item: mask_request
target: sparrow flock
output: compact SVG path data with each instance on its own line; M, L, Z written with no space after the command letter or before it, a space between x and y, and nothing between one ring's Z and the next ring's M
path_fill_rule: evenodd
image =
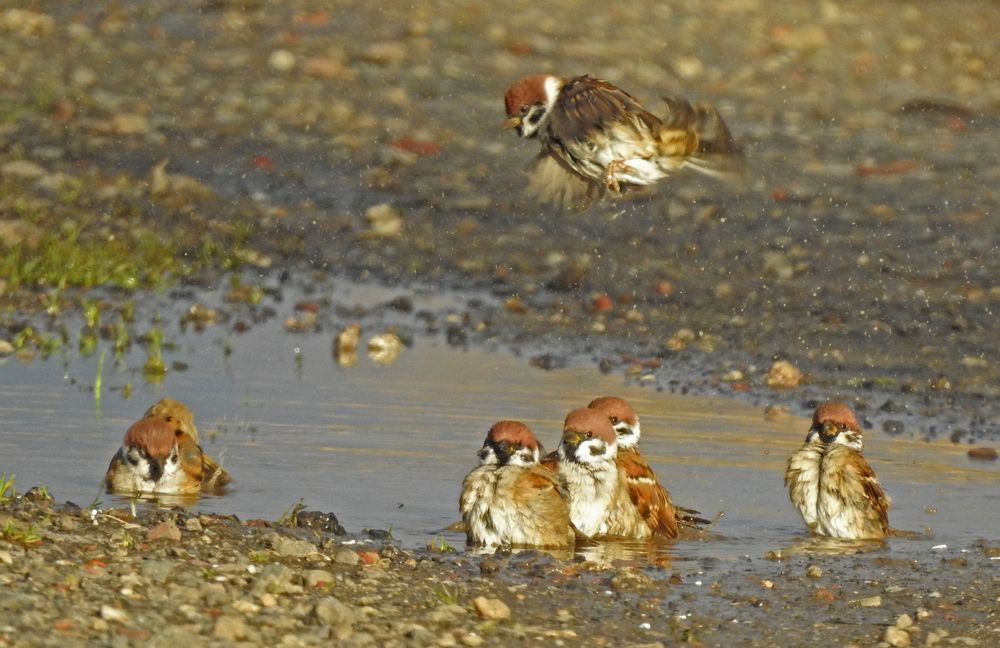
M581 539L621 539L678 538L680 527L703 529L709 522L692 510L677 507L638 448L641 431L638 415L626 401L617 397L602 397L566 415L558 450L546 456L535 434L524 423L502 420L491 427L478 454L481 463L464 479L459 504L469 545L488 547L565 547ZM785 479L792 501L814 535L845 539L881 539L890 533L887 516L890 502L861 452L861 431L853 412L842 402L826 402L817 407L805 445L790 457Z
M540 74L521 78L505 92L506 129L513 129L522 138L538 140L542 149L529 168L529 191L543 201L574 208L586 208L609 193L620 194L627 189L650 185L682 169L690 169L715 177L732 177L738 175L741 165L741 152L720 113L710 105L692 103L683 98L663 97L665 111L660 117L646 110L636 98L611 83L585 75L569 78Z
M693 510L676 506L637 446L643 432L636 412L623 398L604 396L566 414L557 450L547 454L529 426L517 421L499 421L490 428L478 453L479 463L463 480L459 504L468 545L487 547L571 547L579 540L677 538L683 528L702 530L712 523ZM880 539L891 533L888 517L891 502L862 453L862 432L853 411L844 403L833 401L817 406L804 445L790 457L784 479L793 503L812 534L844 539ZM130 495L219 493L233 478L200 447L192 411L181 402L167 398L156 403L129 428L104 477L107 490Z

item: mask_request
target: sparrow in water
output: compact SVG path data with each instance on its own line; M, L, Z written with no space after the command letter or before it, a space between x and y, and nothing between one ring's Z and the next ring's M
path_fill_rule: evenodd
M651 527L631 499L625 475L616 463L618 444L616 433L606 415L594 409L580 408L570 412L565 419L563 434L558 450L558 471L565 481L569 495L571 521L583 535L594 537L606 536L633 539L647 539L655 532L664 532L659 528Z
M665 114L661 117L648 112L637 99L611 83L584 75L567 79L551 75L532 75L515 82L505 93L506 120L503 127L515 130L521 138L538 138L542 149L530 167L530 190L543 201L584 208L605 195L608 190L618 194L629 188L654 184L678 170L689 168L717 177L734 175L740 165L740 151L719 112L712 106L691 103L685 99L664 97Z
M595 399L587 406L607 416L617 435L618 445L617 464L624 474L630 497L651 528L667 538L677 538L680 525L698 530L712 521L699 517L700 512L674 505L668 491L662 486L648 462L639 451L638 446L641 436L641 428L638 415L623 398L607 396Z
M817 406L804 446L790 456L785 476L785 484L789 489L790 497L808 527L817 534L842 539L877 539L885 537L889 532L888 513L892 502L884 492L873 470L862 454L862 432L853 411L845 403L832 401Z
M207 491L217 491L231 481L230 475L214 460L204 453L198 443L198 433L192 412L184 404L172 399L163 399L152 406L143 417L127 430L122 445L112 459L105 477L106 486L110 490L125 493L189 494Z
M561 482L556 473L539 465L541 447L532 431L522 423L514 421L499 421L491 427L479 452L480 465L471 471L464 480L459 504L465 525L468 544L483 546L526 546L557 547L574 545L575 532L570 522L569 509Z

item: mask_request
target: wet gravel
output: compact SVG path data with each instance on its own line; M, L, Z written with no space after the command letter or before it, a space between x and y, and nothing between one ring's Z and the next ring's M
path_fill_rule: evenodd
M996 222L1000 197L1000 83L997 3L731 2L616 6L513 2L499 10L476 3L273 3L192 0L142 3L22 2L0 8L0 239L5 255L76 222L81 241L157 240L171 272L194 284L212 284L228 269L301 278L315 272L481 293L438 330L450 343L495 346L524 355L542 369L582 361L659 389L721 393L806 413L819 398L847 397L873 433L994 444L1000 429L1000 346L997 341L1000 266ZM823 577L806 577L808 558L766 563L758 557L694 585L691 576L649 567L598 568L533 557L503 557L480 575L485 559L376 547L380 566L336 563L337 539L312 537L317 554L283 557L273 543L287 531L164 511L124 522L22 501L0 512L40 526L43 543L24 551L17 542L0 549L5 611L0 641L22 645L167 641L327 642L331 636L382 645L554 641L773 645L781 636L861 643L987 645L997 642L995 549L897 562L877 554L815 558ZM661 92L716 102L747 151L748 180L738 187L682 176L650 192L577 215L541 208L522 195L522 170L535 148L499 131L502 91L513 78L540 71L608 77L652 105ZM0 292L4 336L15 343L32 325L78 341L59 316L80 309L88 288L45 283L23 286L6 270ZM512 619L479 620L470 601L480 594L505 601ZM111 293L100 304L129 327L128 293ZM149 529L172 518L182 539L147 541ZM309 585L313 569L333 573L333 587ZM768 384L777 360L799 370ZM271 592L256 566L282 581ZM460 609L443 604L458 587ZM233 298L253 300L253 285ZM333 314L343 324L357 313Z
M426 549L402 549L380 532L348 536L333 515L307 511L282 523L160 509L141 502L135 511L56 504L37 490L0 504L0 611L0 645L269 645L426 646L529 645L659 646L674 645L801 645L818 640L836 645L941 645L992 646L1000 636L995 600L1000 596L999 547L984 540L966 552L933 551L918 559L898 559L879 552L749 557L733 562L704 561L703 565L671 565L668 559L645 565L641 560L574 561L537 552L472 557L439 543Z

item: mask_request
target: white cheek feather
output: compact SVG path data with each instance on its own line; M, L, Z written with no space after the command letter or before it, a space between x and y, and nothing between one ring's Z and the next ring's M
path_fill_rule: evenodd
M543 85L546 99L545 104L546 114L550 113L556 103L563 84L561 79L553 76L549 76L545 80Z
M539 462L539 454L537 448L532 450L527 448L521 448L512 455L507 465L522 467L529 467Z
M480 461L480 465L495 465L499 463L498 458L494 450L491 446L486 445L482 447L477 454Z

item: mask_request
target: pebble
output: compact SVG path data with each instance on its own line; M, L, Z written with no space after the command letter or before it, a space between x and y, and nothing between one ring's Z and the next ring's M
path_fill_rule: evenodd
M331 626L338 629L348 629L355 623L356 619L354 612L350 607L334 597L329 596L321 599L314 606L313 613L318 621L322 624Z
M148 540L153 541L162 539L176 541L181 540L181 533L174 520L166 520L149 530L147 536Z
M307 570L304 575L304 578L307 588L314 588L328 586L332 586L334 583L334 576L331 572L323 570Z
M369 234L381 237L397 237L401 235L403 230L403 220L401 212L389 203L381 203L368 208L364 214L369 224Z
M861 599L858 601L858 605L862 607L878 607L882 605L882 597L878 595L873 596Z
M296 61L295 55L285 49L280 49L272 51L268 58L268 64L271 69L283 73L291 71L295 67Z
M333 558L333 562L337 564L350 565L356 565L360 562L360 558L355 551L347 548L341 548L334 553Z
M47 171L39 165L33 162L26 160L14 160L3 164L0 168L0 175L6 178L26 180L33 180L38 179L46 175Z
M224 641L238 641L247 637L247 628L246 623L242 618L231 615L223 615L217 618L213 631L213 636Z
M981 461L996 461L1000 455L996 449L991 447L980 447L976 448L970 449L967 454L970 459Z
M810 578L818 578L822 577L823 573L822 569L816 565L809 565L806 570L806 576Z
M480 596L473 599L473 605L481 619L500 620L511 618L511 610L504 602L499 599Z
M883 639L890 646L894 648L905 648L909 646L911 642L909 633L907 631L894 626L890 626L886 628Z
M112 622L123 623L129 618L127 613L123 610L106 604L101 606L100 611L100 618L106 621Z
M803 373L794 365L790 362L785 360L777 360L772 365L768 373L767 380L768 387L775 389L793 389L799 387L803 379Z
M896 621L894 625L898 628L903 629L907 629L913 626L913 620L909 615L904 613L899 616Z
M272 547L280 556L289 557L304 557L318 552L317 546L305 540L300 540L283 536L276 536L272 543Z

